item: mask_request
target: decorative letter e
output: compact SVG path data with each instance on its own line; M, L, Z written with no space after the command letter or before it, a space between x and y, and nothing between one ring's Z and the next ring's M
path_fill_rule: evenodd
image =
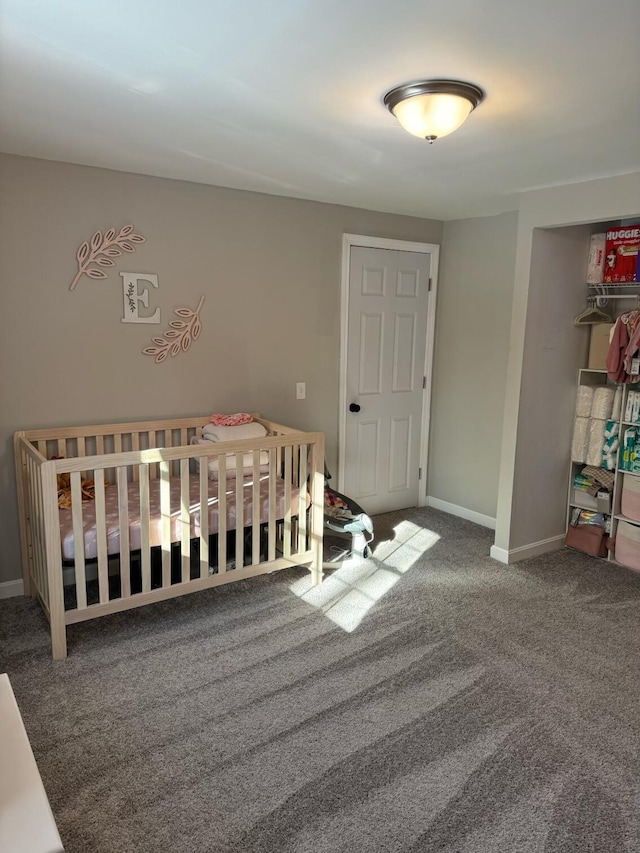
M122 272L120 274L123 280L124 314L122 323L136 323L157 324L161 323L159 306L151 316L139 316L139 304L141 303L145 308L149 308L149 287L145 288L141 293L138 289L139 280L146 281L155 288L159 287L157 275Z

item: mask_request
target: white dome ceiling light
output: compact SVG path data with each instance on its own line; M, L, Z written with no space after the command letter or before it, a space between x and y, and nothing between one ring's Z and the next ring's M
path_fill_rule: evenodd
M478 87L472 84L460 81L439 79L408 83L397 87L386 93L383 102L404 128L413 135L425 139L431 144L435 139L448 135L462 125L468 116L484 98L484 92Z

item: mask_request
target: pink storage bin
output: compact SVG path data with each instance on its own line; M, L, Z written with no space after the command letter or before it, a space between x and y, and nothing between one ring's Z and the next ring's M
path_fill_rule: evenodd
M615 557L616 561L636 571L640 571L640 527L628 523L621 520L618 524L615 542Z
M628 518L640 522L640 476L624 475L621 498L621 513Z

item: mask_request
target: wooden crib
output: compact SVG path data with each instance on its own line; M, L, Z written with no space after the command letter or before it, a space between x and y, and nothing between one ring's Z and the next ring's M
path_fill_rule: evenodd
M302 432L253 416L267 428L267 437L196 445L189 442L201 436L208 417L196 416L184 419L19 431L14 438L24 587L25 594L38 597L50 623L54 660L67 656L66 625L297 565L308 565L314 585L322 581L324 434ZM60 508L57 495L61 482L66 483L69 508ZM210 468L217 469L213 480Z

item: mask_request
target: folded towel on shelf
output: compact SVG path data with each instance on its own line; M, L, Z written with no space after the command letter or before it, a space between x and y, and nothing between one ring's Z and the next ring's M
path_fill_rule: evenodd
M587 477L601 484L606 490L612 490L615 476L613 472L605 470L598 466L591 466L587 465L580 472L582 476Z
M234 414L212 414L210 418L210 422L217 426L225 426L230 427L250 423L253 421L253 416L248 413L236 413Z

